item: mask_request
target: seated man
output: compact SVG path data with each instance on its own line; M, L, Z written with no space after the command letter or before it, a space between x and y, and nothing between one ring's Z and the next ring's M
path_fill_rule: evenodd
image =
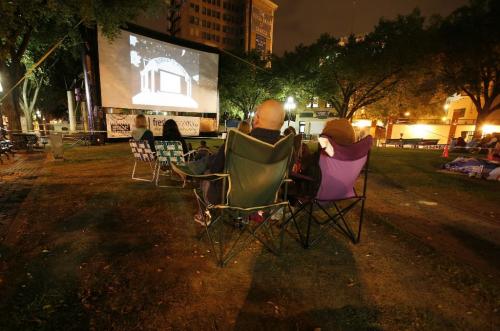
M259 140L272 144L276 143L281 137L280 131L284 121L285 114L283 106L280 102L273 100L268 100L259 105L258 107L253 120L253 128L249 135ZM206 181L202 183L202 190L206 201L213 204L220 203L222 187L220 181L210 182ZM219 148L217 153L208 159L208 171L205 173L220 173L224 171L225 161L225 147L224 145Z

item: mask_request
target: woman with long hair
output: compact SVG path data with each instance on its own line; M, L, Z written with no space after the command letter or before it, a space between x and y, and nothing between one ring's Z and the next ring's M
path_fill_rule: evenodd
M135 128L132 132L132 138L137 141L143 140L148 141L149 146L152 151L155 152L155 148L154 141L155 141L154 136L151 130L148 129L147 124L147 119L144 114L140 114L136 116L135 121Z
M163 129L162 138L163 141L177 141L181 142L183 150L184 154L185 153L189 152L189 149L184 139L181 134L177 124L174 119L170 119L166 121L165 121L163 125Z

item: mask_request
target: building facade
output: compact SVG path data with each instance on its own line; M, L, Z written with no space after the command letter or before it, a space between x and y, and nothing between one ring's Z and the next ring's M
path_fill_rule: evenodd
M165 8L151 16L144 16L137 20L136 24L164 33L168 33L176 37L227 50L242 50L247 51L255 49L265 53L272 53L273 41L274 14L277 8L276 4L269 0L170 0L170 9Z

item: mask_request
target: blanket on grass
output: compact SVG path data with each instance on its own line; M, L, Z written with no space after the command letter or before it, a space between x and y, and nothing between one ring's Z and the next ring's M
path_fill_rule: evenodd
M466 174L470 176L477 176L482 177L493 180L498 180L498 172L500 172L500 165L498 162L490 161L484 159L480 159L471 157L458 157L452 161L445 164L443 168L449 171L459 172Z

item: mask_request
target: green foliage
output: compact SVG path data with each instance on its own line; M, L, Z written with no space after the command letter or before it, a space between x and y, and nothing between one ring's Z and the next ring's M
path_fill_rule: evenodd
M71 56L71 53L78 53L82 41L78 27L79 22L88 27L99 26L104 34L110 38L115 36L120 26L134 19L142 12L149 9L155 9L157 5L161 4L162 0L127 0L115 1L87 0L20 0L16 1L0 1L0 12L2 24L0 24L0 71L2 75L2 83L6 92L22 77L30 64L37 60L53 45L63 37L68 36L57 52L65 52L65 56ZM5 102L7 116L11 119L10 124L12 129L19 129L19 109L17 103L19 92L16 88ZM47 71L50 66L41 71ZM59 70L55 66L52 70ZM45 77L51 76L47 72Z
M495 110L500 109L500 104L493 101L500 96L500 82L498 81L500 73L500 2L492 0L472 0L469 5L459 8L448 17L436 23L434 27L435 38L439 41L436 45L436 59L440 69L436 73L436 79L447 88L450 93L459 92L463 93L470 97L478 112L478 122L482 121Z
M359 110L380 102L397 91L398 84L403 81L409 81L412 74L420 68L420 62L424 61L426 52L429 50L428 35L424 28L425 19L421 16L420 11L416 10L407 16L399 16L393 20L381 20L372 32L365 36L357 37L352 35L345 39L340 39L324 34L314 44L307 46L300 45L292 53L285 53L283 57L273 60L274 86L278 91L274 93L280 97L292 95L303 103L308 103L313 96L318 96L333 105L337 116L350 118ZM406 93L397 95L401 98L406 97Z
M263 59L259 53L255 52L250 53L234 55L226 53L222 53L220 59L220 82L219 86L220 90L221 109L221 113L228 113L229 115L236 116L242 113L244 118L248 118L249 113L253 111L258 104L271 96L268 89L271 76L266 68L267 59Z
M288 96L293 96L299 104L304 105L310 102L313 97L317 95L318 85L318 79L319 63L321 54L316 47L298 45L293 52L285 52L283 56L279 57L275 56L272 60L272 73L273 77L271 87L271 93L279 100L285 101Z

